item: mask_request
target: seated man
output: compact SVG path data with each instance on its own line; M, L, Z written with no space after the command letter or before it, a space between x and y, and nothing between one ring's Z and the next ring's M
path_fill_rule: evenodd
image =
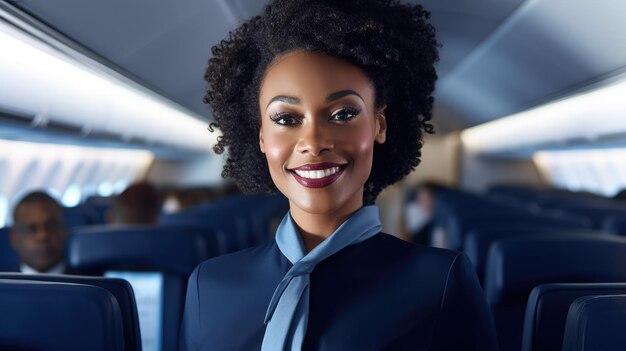
M107 214L107 220L109 224L153 224L157 223L161 205L158 192L154 186L149 183L144 182L131 185L114 199L111 208Z
M16 271L33 274L41 273L58 274L70 273L66 267L65 258L67 235L67 230L64 223L63 212L62 208L58 202L45 192L37 191L25 195L18 203L14 209L13 218L13 226L9 234L11 245L20 258L21 262L19 268L16 267Z

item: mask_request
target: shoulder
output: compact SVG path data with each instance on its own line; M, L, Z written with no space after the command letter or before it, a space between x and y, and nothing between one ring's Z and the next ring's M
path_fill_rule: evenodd
M203 288L233 286L239 286L244 282L251 284L264 280L272 281L275 276L281 276L290 268L291 264L280 252L274 241L272 242L240 251L212 258L198 265L192 274L189 280L194 280L199 288Z
M456 251L420 245L405 241L394 236L385 233L381 233L368 240L367 244L380 255L394 260L392 261L403 260L405 264L414 265L422 265L427 264L432 268L449 269L462 254Z

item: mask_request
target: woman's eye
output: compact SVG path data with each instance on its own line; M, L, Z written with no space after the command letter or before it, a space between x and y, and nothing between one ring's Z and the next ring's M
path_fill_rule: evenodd
M299 124L299 120L296 116L289 114L283 113L279 113L275 115L270 119L274 122L279 125L286 126L291 126Z
M339 111L331 116L331 120L340 121L347 121L352 119L357 116L360 112L359 110L351 108L346 108Z

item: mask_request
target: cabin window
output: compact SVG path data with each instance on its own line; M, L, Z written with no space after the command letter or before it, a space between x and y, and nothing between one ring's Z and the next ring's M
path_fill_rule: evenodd
M608 149L541 152L534 155L534 161L540 171L554 186L574 191L587 191L611 197L626 187L626 165L624 161L626 157L626 149Z

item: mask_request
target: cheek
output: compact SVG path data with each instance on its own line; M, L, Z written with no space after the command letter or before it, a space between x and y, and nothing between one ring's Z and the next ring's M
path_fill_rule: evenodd
M354 133L344 140L346 140L347 144L351 145L351 152L356 162L362 164L371 166L373 154L374 138L369 128L359 128L361 129Z
M276 133L268 132L263 131L264 149L269 168L271 175L281 171L284 164L285 164L291 153L290 142L286 136L281 136Z

